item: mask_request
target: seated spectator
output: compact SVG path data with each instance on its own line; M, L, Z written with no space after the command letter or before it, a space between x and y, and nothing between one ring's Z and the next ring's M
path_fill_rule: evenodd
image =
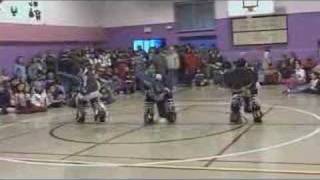
M18 83L14 89L14 93L15 103L16 113L21 114L27 114L32 113L32 109L30 101L30 94L27 89L27 88L24 83Z
M291 68L288 61L282 61L280 64L279 73L280 71L280 82L284 83L285 82L289 79L290 79L292 75L294 72L293 68L292 70Z
M56 82L52 84L48 87L47 93L48 99L48 107L55 107L53 108L61 107L65 102L66 94L64 89L62 85L61 85L57 82Z
M294 69L295 69L297 61L298 62L301 64L301 63L297 56L294 52L291 52L290 54L290 58L288 59L289 63L293 70Z
M32 112L45 112L47 109L48 102L47 101L47 95L42 83L38 81L35 81L32 88L30 102L31 102Z
M286 93L290 94L293 93L304 93L319 94L320 92L320 74L316 72L312 72L314 73L311 73L311 79L309 83L305 85L299 86L293 89L288 89Z
M300 85L302 85L306 83L306 73L304 69L302 69L301 63L298 61L296 61L295 66L296 64L295 72L292 76L292 77L286 80L283 80L283 81L287 88L287 90L290 89L292 89Z

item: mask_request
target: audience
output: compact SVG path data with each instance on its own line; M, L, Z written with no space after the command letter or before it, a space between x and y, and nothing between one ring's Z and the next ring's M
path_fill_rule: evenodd
M13 68L12 77L9 77L4 71L0 71L0 113L5 114L11 112L11 108L15 108L16 113L21 114L27 113L44 112L49 108L56 108L61 107L68 102L74 97L78 83L77 75L80 71L80 66L89 66L97 76L101 84L101 99L106 103L110 103L114 102L114 94L126 93L130 93L138 89L143 93L146 81L157 73L161 73L169 86L172 90L176 90L177 84L183 82L187 85L192 85L193 81L197 86L204 86L209 84L212 79L215 84L223 85L223 73L232 67L231 63L223 57L221 52L216 48L209 48L207 49L203 47L199 50L189 45L184 45L180 46L171 46L167 48L151 48L148 54L140 47L136 52L131 49L125 50L108 50L100 48L66 49L57 54L50 52L37 55L28 61L22 56L17 57L16 62ZM294 52L289 55L284 54L282 60L278 61L271 61L271 50L266 50L261 60L251 63L254 68L256 64L260 64L260 71L263 75L262 85L283 83L286 87L285 93L320 93L320 66L311 58L306 59L302 64L298 57Z

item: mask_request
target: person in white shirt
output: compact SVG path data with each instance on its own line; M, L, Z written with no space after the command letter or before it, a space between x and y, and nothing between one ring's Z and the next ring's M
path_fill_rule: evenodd
M47 110L48 101L46 92L44 88L43 87L42 83L38 81L35 81L34 84L34 89L33 87L30 100L31 104L33 113L34 112L43 112Z

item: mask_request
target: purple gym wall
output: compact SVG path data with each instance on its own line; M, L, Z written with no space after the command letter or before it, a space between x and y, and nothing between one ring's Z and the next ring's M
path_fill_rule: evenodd
M217 45L230 60L239 57L240 52L249 52L248 55L251 59L262 56L262 50L258 51L257 52L256 47L252 46L235 47L232 45L231 30L231 19L228 18L224 19L216 19L216 26L215 30L206 32L182 33L176 33L173 23L158 24L150 25L133 26L110 28L105 28L108 39L108 47L113 48L126 48L131 46L132 40L142 38L167 38L167 44L179 44L179 36L195 36L208 35L217 36ZM312 57L317 59L318 57L317 52L318 44L317 44L320 39L320 12L314 12L310 13L306 13L288 14L288 44L282 45L268 45L271 49L272 55L275 60L279 59L282 53L294 51L299 57L303 58ZM144 33L144 27L152 27L152 33ZM170 31L165 28L168 24L174 27Z
M105 39L104 29L100 28L77 27L65 26L49 26L35 25L13 24L0 23L0 68L5 68L9 72L11 72L12 66L17 56L24 56L27 60L33 56L42 52L45 52L49 50L56 51L67 48L72 48L85 47L85 46L103 42Z

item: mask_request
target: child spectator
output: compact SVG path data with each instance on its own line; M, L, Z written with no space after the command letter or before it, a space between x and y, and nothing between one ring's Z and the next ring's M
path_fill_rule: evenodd
M56 107L61 107L65 102L66 94L64 89L62 85L61 85L57 82L56 82L52 84L48 87L47 93L48 99L48 106L51 107L58 108Z
M299 85L304 85L302 84L306 83L306 73L304 69L302 69L301 63L298 61L296 61L295 65L296 69L295 67L295 72L292 76L292 77L286 80L283 80L284 84L286 85L287 89L286 91L290 89L292 89L298 86Z
M34 83L34 87L32 89L31 98L30 98L32 110L32 112L43 112L47 110L47 106L48 104L47 99L47 95L45 89L43 87L42 83L38 81L35 81Z
M287 80L291 78L291 77L294 72L294 70L292 70L290 66L288 61L282 61L280 64L280 69L279 67L280 75L280 81L283 83L287 81Z
M15 102L16 112L19 114L25 114L32 113L32 111L30 101L30 95L25 84L23 83L18 83L14 89L14 94Z

